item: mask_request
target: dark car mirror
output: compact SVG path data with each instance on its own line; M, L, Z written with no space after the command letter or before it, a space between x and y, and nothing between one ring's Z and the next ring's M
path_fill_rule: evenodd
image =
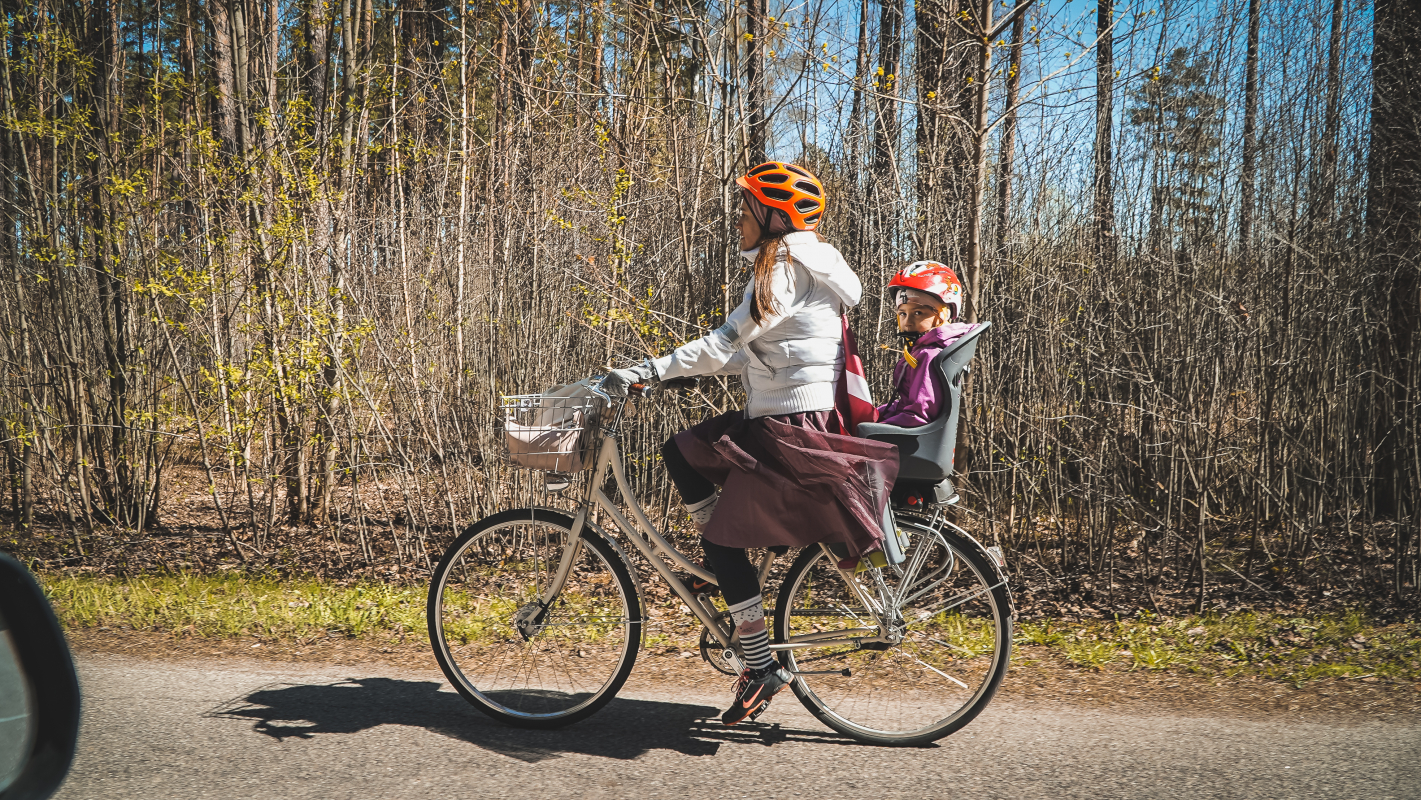
M80 716L80 692L73 659L52 608L35 579L26 568L10 556L0 552L0 800L45 800L55 793L63 781L74 756L78 736Z

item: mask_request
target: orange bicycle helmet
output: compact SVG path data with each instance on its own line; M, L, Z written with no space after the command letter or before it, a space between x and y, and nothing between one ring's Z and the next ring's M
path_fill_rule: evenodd
M763 163L753 168L744 176L736 179L736 183L766 207L784 212L795 230L812 231L817 227L825 207L825 192L822 183L805 168L792 164L772 161Z

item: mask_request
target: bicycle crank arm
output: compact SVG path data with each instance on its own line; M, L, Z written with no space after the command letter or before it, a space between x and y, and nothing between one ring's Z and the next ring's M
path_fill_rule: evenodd
M832 670L799 670L791 671L791 674L798 676L803 675L839 675L845 677L851 677L851 670L847 668Z

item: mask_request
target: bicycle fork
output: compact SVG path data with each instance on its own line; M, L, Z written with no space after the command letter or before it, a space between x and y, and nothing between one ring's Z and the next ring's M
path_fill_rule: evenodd
M717 620L719 612L692 592L674 573L666 560L703 580L714 582L714 575L697 564L692 563L665 541L635 501L629 485L613 432L604 429L604 436L588 491L576 514L570 533L571 541L564 551L552 579L540 596L540 603L545 611L560 594L580 555L582 530L586 527L603 537L630 568L631 560L616 538L591 519L591 512L598 507L607 514L615 528L622 531L671 589L726 649L733 649L733 632ZM628 498L634 522L628 519L601 488L610 469L621 497ZM640 578L632 568L639 596L643 595ZM762 582L769 569L767 562L761 567ZM633 622L646 623L644 618Z

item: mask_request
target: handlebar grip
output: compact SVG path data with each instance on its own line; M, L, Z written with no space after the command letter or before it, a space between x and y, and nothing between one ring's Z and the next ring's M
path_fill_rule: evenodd
M628 389L629 396L648 397L654 390L652 384L638 383L632 383Z

